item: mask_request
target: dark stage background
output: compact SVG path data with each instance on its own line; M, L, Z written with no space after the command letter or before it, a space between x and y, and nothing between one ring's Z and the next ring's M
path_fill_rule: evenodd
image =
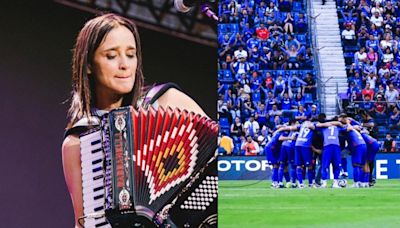
M94 15L48 1L2 1L0 17L0 109L0 130L1 177L0 190L0 227L73 227L73 212L63 175L60 150L64 128L66 124L66 110L68 106L61 103L69 97L70 87L70 73L71 51L76 35L86 20ZM175 81L202 106L210 116L215 116L216 110L216 49L146 30L140 29L143 49L144 69L147 83Z

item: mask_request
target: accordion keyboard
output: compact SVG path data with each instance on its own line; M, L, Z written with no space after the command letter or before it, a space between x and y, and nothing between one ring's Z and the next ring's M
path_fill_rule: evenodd
M101 135L101 131L100 130L81 136L81 155L82 177L83 201L84 215L88 217L85 220L84 227L88 228L91 227L111 227L106 220L105 216L101 216L104 212L104 177L103 162L104 156L102 150Z

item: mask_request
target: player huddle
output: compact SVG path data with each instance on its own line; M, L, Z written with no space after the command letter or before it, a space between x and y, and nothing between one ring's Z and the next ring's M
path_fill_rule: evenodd
M303 178L307 176L309 187L317 187L326 188L329 172L329 168L332 163L334 181L331 188L338 188L346 186L339 179L342 166L347 167L347 160L345 156L342 160L342 151L347 148L350 151L353 171L354 183L352 187L359 188L370 186L370 175L375 156L379 149L379 144L377 140L369 135L368 131L362 127L360 123L344 114L327 121L325 114L321 114L315 119L309 120L299 123L294 120L290 120L288 125L279 127L273 134L272 138L265 147L267 159L272 166L272 188L284 188L283 179L285 178L288 188L291 183L292 187L304 188ZM316 160L318 160L321 167L321 180L320 184L316 184Z

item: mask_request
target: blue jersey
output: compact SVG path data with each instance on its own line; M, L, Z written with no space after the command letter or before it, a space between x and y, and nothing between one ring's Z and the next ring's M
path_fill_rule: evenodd
M284 110L290 110L291 108L291 103L292 103L290 98L284 99L286 98L282 99L281 104L281 109Z
M322 132L324 140L324 147L330 145L336 145L340 147L339 136L340 132L344 131L345 129L345 128L334 126L329 126L331 127L317 128Z
M368 147L369 146L373 144L379 144L377 140L368 134L364 133L361 133L361 135Z
M357 130L353 129L347 133L347 137L350 148L354 148L353 149L360 145L365 145L365 142L362 136Z
M310 147L311 147L313 134L313 131L306 126L307 121L306 123L301 124L299 128L300 128L297 139L295 145L295 146Z
M279 141L279 137L285 132L275 132L271 138L271 139L266 145L266 147L270 147L272 149L270 150L281 149L278 147L280 147L282 143Z
M295 146L296 140L287 140L283 142L282 145L282 146L293 147ZM291 131L288 135L288 137L297 136L298 132L294 131Z

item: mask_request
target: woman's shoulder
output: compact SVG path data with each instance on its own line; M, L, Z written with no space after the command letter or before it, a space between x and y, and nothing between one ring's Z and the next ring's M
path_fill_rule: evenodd
M175 108L184 109L188 111L207 116L200 106L188 95L181 91L175 88L171 88L167 90L158 98L157 102L159 106L164 107L170 107L173 109Z
M195 102L193 98L183 92L182 91L179 86L173 83L167 83L165 84L155 85L148 90L143 100L142 106L152 105L155 107L165 107L163 108L169 107L173 109L176 108L183 109L206 116L206 115L199 105Z

